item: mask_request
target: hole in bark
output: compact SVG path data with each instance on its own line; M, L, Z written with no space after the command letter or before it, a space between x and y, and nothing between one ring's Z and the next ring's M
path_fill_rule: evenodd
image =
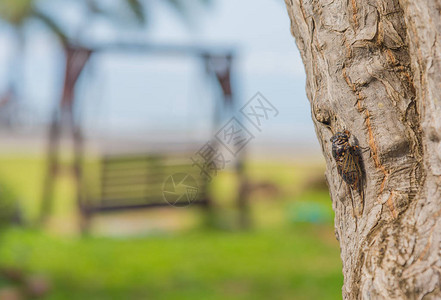
M430 141L437 143L440 141L439 135L438 134L435 128L434 127L430 127L429 130L428 136Z
M331 123L331 116L330 112L326 109L321 108L315 105L314 108L314 113L315 117L318 122L323 124L329 127Z

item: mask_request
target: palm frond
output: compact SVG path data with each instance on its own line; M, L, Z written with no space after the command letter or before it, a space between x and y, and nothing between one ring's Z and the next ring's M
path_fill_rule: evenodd
M110 21L111 23L121 25L128 24L143 25L146 23L147 17L144 0L123 0L115 1L111 2L102 0L85 0L88 10L95 15L99 15Z
M197 5L201 5L206 6L212 3L212 0L196 0L192 1L186 0L167 0L165 1L178 15L178 16L182 18L184 22L185 22L189 25L192 25L193 21L191 14L191 6Z
M69 41L69 39L67 35L64 31L52 18L45 14L39 11L35 10L34 9L33 16L45 24L60 40L63 44L67 44Z
M140 0L126 0L126 2L128 6L131 10L137 19L141 24L145 24L146 20L146 15L143 4L142 3Z
M0 0L0 18L11 24L15 26L20 26L26 19L30 17L33 7L35 0Z

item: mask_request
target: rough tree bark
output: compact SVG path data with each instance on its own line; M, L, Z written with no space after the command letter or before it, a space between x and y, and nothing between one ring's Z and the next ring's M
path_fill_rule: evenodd
M291 29L303 59L307 76L306 91L311 104L312 116L327 164L326 174L335 213L335 234L340 243L344 277L343 297L347 299L441 299L441 223L439 219L441 215L441 0L285 0L291 22ZM351 197L338 175L331 153L330 137L336 132L348 129L361 145L370 150L362 153L366 179L364 184L365 196L362 217L355 218L352 213Z

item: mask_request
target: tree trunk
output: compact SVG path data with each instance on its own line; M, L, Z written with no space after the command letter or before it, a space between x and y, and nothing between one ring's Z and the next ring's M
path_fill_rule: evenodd
M310 101L315 128L327 163L326 175L335 213L335 234L340 243L344 277L343 297L347 299L441 299L441 222L438 222L441 210L441 0L285 0L291 22L291 29L303 59L307 76L306 90ZM368 149L361 155L364 166L364 208L360 217L353 216L351 195L337 172L336 164L331 154L331 135L346 129L352 133L351 143L358 141L361 148Z

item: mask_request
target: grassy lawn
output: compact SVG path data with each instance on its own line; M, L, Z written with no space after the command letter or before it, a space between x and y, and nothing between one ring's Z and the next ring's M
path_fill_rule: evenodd
M70 239L48 236L39 232L29 232L21 230L12 230L7 233L4 242L8 247L2 247L1 256L3 264L20 264L35 273L42 273L52 278L54 289L48 299L251 299L341 299L340 288L342 281L339 251L332 239L332 231L328 228L312 226L299 226L295 228L283 230L235 233L204 231L189 232L184 234L121 240L102 238Z
M17 228L10 228L3 233L0 240L0 266L20 267L30 274L42 274L50 280L52 288L46 299L286 299L341 299L342 278L338 244L334 236L332 222L333 217L328 192L307 187L308 175L322 172L322 166L298 165L288 165L273 163L268 165L256 164L250 165L249 172L254 181L269 181L278 188L273 194L256 193L251 196L253 228L246 231L208 229L198 226L186 230L153 232L116 238L97 234L82 238L69 234L55 234L51 231ZM25 215L31 220L37 213L44 164L42 158L22 157L0 157L0 181L16 194L25 210ZM72 213L72 183L65 179L60 182L56 195L60 200L54 213L59 219ZM227 174L219 177L218 184L212 188L218 199L221 216L230 213L228 205L222 205L224 198L228 198L222 187L230 184L231 177ZM0 288L12 283L0 280Z

